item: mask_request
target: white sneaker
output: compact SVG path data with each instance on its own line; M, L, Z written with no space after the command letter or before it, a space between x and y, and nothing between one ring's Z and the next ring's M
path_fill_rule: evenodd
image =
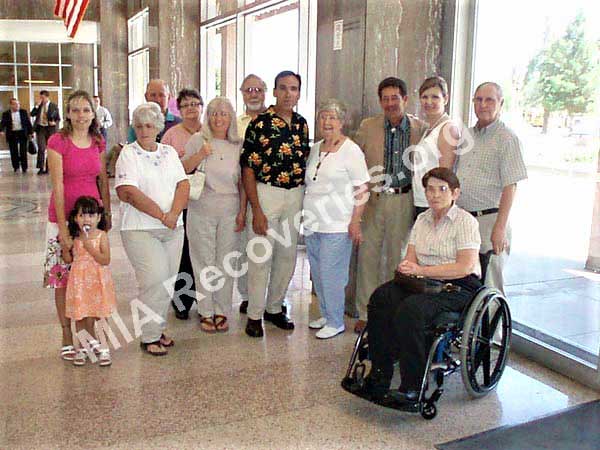
M328 339L333 337L345 331L345 327L343 326L339 328L335 328L330 326L325 326L315 334L316 338L321 339Z
M309 324L309 328L312 329L320 329L324 327L327 321L326 318L322 317L318 319L310 322Z

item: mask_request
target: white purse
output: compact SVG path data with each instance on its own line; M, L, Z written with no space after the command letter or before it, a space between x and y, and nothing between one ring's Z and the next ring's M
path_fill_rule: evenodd
M205 160L203 160L194 174L188 175L188 179L190 186L189 198L192 200L198 200L202 194L205 183L206 175L204 171L205 165Z

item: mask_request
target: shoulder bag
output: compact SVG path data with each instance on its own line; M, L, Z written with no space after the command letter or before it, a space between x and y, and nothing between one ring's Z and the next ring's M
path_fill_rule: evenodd
M461 288L450 283L421 276L404 275L396 270L394 278L394 282L404 288L408 292L417 294L421 293L428 294L437 294L443 292L457 292L461 290Z

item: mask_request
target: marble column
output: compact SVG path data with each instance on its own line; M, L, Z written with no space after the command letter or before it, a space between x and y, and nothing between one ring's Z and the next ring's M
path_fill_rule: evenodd
M125 141L129 124L128 109L128 62L127 55L128 51L127 30L127 0L101 0L99 4L101 17L100 24L100 33L101 37L98 51L99 55L99 94L102 99L102 103L111 113L113 120L113 125L108 131L108 140L109 146Z

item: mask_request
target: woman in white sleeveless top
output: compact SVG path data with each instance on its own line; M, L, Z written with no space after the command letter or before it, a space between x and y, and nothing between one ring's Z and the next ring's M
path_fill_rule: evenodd
M453 168L456 156L456 149L460 135L458 127L452 122L445 111L445 107L448 102L448 89L446 81L442 77L436 76L425 79L419 90L419 96L422 109L425 113L429 126L418 145L412 149L412 161L413 169L412 188L416 215L426 210L428 205L421 179L429 170L439 167Z

